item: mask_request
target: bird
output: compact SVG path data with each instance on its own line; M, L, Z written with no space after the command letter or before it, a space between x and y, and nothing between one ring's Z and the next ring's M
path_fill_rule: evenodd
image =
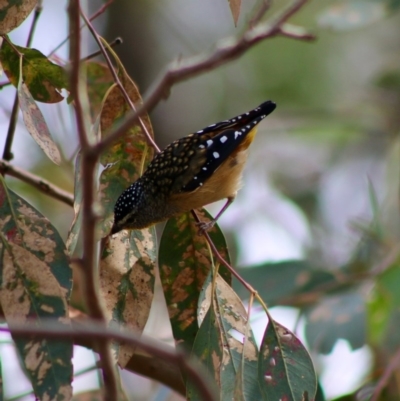
M220 200L227 199L225 204L213 220L207 223L200 223L200 231L205 231L212 227L218 219L234 200L241 185L241 178L247 157L248 149L256 134L257 126L264 118L275 110L276 104L270 100L265 102L248 112L227 120L221 121L175 141L170 144L151 161L142 176L125 190L121 194L117 200L114 209L114 220L110 234L114 234L122 230L137 230L146 228L163 221Z

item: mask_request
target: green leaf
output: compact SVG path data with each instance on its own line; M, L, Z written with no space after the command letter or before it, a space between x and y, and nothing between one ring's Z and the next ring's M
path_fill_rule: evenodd
M298 338L290 331L280 324L270 318L263 338L259 355L259 362L258 377L262 392L267 400L276 400L299 401L313 400L317 390L317 382L314 368L310 357L307 351Z
M193 343L198 330L197 313L197 307L202 289L212 266L209 249L204 237L198 235L198 226L190 212L171 219L167 222L162 235L159 248L159 261L160 275L166 300L174 337L178 345L188 350L192 349ZM221 255L229 262L228 253L225 240L219 227L215 225L208 233ZM202 221L208 221L213 218L203 209L196 212ZM231 283L230 274L224 266L218 270L226 282Z
M46 103L54 103L59 102L64 99L59 92L64 88L68 89L68 79L65 70L60 66L53 63L44 55L39 51L35 49L26 48L14 45L17 50L23 54L23 80L35 100ZM10 45L7 41L3 41L3 44L0 50L0 61L8 78L14 86L18 85L20 73L19 62L20 57Z
M1 0L0 17L0 35L6 34L20 25L28 16L37 4L38 0Z
M86 70L87 90L88 96L90 103L90 108L92 123L96 120L102 108L104 98L107 92L114 83L113 77L107 65L103 63L96 61L85 61Z
M360 293L353 288L348 292L344 292L323 298L318 305L307 310L305 314L306 320L306 328L305 332L308 343L312 345L314 351L326 354L330 353L337 340L340 338L348 340L352 348L355 349L362 347L365 343L366 339L366 314L365 303Z
M400 0L346 0L347 1L342 0L340 1L336 1L333 5L329 7L319 16L318 21L320 25L325 28L341 31L345 31L359 28L378 21L389 16L399 9L400 5Z
M306 261L290 261L267 263L255 266L239 268L237 270L241 277L255 288L263 297L264 301L271 306L279 304L299 306L303 302L308 302L319 299L320 294L316 293L312 299L308 292L316 290L322 286L332 285L336 283L338 279L334 273L312 268ZM242 298L248 297L248 291L239 284L235 283L234 288Z
M21 198L7 188L1 179L0 195L0 300L2 309L8 323L14 322L40 326L44 319L54 318L63 324L69 325L68 312L67 308L72 286L72 273L66 257L64 245L58 233L45 217ZM34 388L36 396L41 399L50 399L69 400L72 395L71 381L72 377L72 341L58 341L15 339L16 344L25 368Z
M221 279L216 288L216 293L215 300L218 306L219 318L225 346L224 351L223 364L221 372L221 400L231 400L238 391L237 385L241 389L242 395L242 399L247 401L263 399L257 379L257 371L258 349L251 327L246 335L249 316L240 299L230 286ZM235 338L239 335L241 339Z
M378 346L382 344L388 333L389 328L396 310L399 310L400 304L400 296L398 286L400 278L400 266L396 263L379 276L376 281L368 301L367 307L368 317L368 335L371 343Z
M205 367L210 376L208 383L211 386L220 385L220 371L222 362L223 352L222 339L220 329L214 308L213 306L210 306L197 333L193 346L192 355L198 357ZM196 387L192 382L188 381L186 388L188 401L204 400L200 396Z
M137 333L142 333L149 315L154 293L156 253L155 227L149 229L129 231L124 230L108 239L101 258L100 267L100 290L106 306L106 316L110 326L118 329L127 328ZM132 356L135 348L122 344L115 343L113 347L116 351L119 365L123 368Z

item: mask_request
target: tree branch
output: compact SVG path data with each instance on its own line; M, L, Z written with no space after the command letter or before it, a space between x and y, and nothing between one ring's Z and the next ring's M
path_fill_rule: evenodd
M82 340L86 340L93 341L93 339L102 340L114 340L141 349L149 354L178 367L184 371L186 375L196 386L203 399L209 401L217 401L217 397L211 385L207 374L201 364L192 358L185 355L181 352L174 350L169 346L149 337L141 335L125 330L118 331L107 327L97 321L88 321L84 323L80 323L70 327L64 325L60 325L57 321L49 320L44 322L41 326L15 324L11 322L8 322L9 327L0 327L0 331L5 332L11 332L14 337L26 337L39 336L48 339L70 339L78 343Z
M82 216L83 250L81 265L84 275L82 282L82 295L91 317L100 322L105 322L105 315L100 300L98 288L98 259L95 235L96 216L93 209L95 201L95 174L97 158L91 151L91 146L88 137L81 95L82 83L80 65L81 42L80 19L80 0L70 0L69 5L70 35L70 57L71 67L70 88L74 103L76 120L82 155L82 179L83 195ZM111 350L108 341L99 341L98 348L102 366L105 394L105 400L114 401L118 399L118 387Z
M105 59L109 69L113 77L115 82L119 88L126 102L133 111L136 112L136 107L133 103L121 82L101 39L95 30L89 19L88 19L81 10L82 19L83 18L88 28L98 45L102 54ZM161 152L141 118L139 116L138 121L140 126L147 140L152 147L158 152Z
M11 176L17 178L26 183L31 185L36 188L43 193L63 202L70 206L73 206L74 200L72 194L56 186L48 181L29 172L15 166L4 160L0 160L0 173Z
M396 369L400 366L400 348L399 348L391 359L388 365L382 375L378 381L376 386L370 399L370 401L378 401L383 390L388 384L390 379L394 373Z
M253 46L266 39L281 35L300 40L309 40L309 38L305 38L304 34L297 35L292 31L290 35L283 34L282 25L305 4L309 0L297 0L272 23L260 24L251 29L251 27L238 39L231 37L223 40L216 44L216 49L210 54L197 56L185 59L180 59L174 62L168 67L166 72L149 94L145 99L142 105L134 112L129 113L122 124L95 146L93 150L98 154L102 153L115 141L122 137L137 121L143 114L153 109L159 102L162 98L166 98L172 86L177 83L188 79L192 77L211 70L230 61L238 58Z

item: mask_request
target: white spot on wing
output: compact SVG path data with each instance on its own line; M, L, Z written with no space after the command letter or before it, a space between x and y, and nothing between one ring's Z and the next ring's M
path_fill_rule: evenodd
M220 157L220 154L217 152L213 152L213 156L216 160L217 159Z
M209 139L211 140L207 140L207 145L208 147L212 145L213 144L213 140Z
M234 136L235 134L235 139L234 137L235 141L239 135L240 136L242 133L239 131L235 131Z
M224 136L220 138L220 142L223 143L225 143L227 140L228 139L227 136Z

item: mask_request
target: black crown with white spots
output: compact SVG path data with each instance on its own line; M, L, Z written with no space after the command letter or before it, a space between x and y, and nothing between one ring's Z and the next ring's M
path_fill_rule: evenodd
M112 233L117 232L124 228L140 228L148 226L151 221L161 221L166 213L167 201L169 196L173 194L193 191L203 185L226 159L231 155L244 139L249 132L277 107L272 101L266 101L257 108L228 120L213 124L195 133L174 141L155 157L148 167L143 176L123 192L117 201L114 209L115 219Z

